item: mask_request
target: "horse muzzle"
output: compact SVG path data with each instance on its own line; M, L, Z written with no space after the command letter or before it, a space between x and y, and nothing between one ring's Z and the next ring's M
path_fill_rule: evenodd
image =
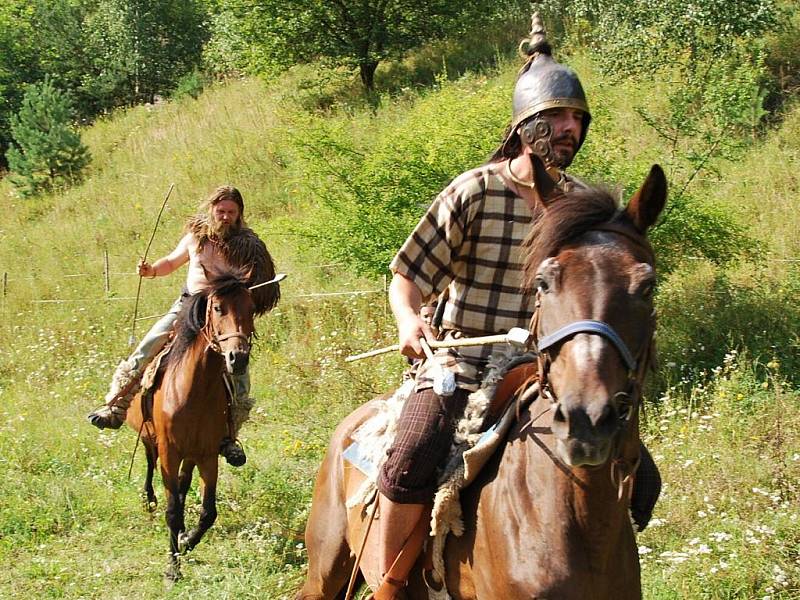
M620 428L620 422L618 412L613 403L606 403L598 410L589 413L584 406L578 406L568 409L563 402L558 402L553 408L553 421L551 427L556 440L556 451L560 459L566 464L572 467L601 465L608 460L614 446L614 439Z
M226 368L229 374L236 375L240 375L244 373L247 368L249 361L249 351L237 350L231 350L224 353Z

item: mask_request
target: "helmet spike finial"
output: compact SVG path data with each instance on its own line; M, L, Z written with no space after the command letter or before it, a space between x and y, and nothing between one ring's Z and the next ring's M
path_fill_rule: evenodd
M552 55L552 48L547 39L545 27L538 11L532 14L531 21L531 30L528 36L521 41L518 49L520 56L529 62L539 54L543 54Z

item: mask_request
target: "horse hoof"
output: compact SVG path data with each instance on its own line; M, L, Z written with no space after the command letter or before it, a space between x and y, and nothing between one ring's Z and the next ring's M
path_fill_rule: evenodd
M168 584L173 584L181 580L183 576L179 568L171 566L165 571L164 576L165 582Z
M184 531L178 535L177 546L178 544L178 552L181 554L185 554L189 549L189 537Z
M151 513L154 512L157 508L157 501L153 500L154 501L148 501L146 505L146 507L147 511Z

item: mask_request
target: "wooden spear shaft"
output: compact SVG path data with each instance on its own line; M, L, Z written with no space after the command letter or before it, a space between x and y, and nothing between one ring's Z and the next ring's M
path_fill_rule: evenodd
M433 341L429 343L430 348L434 349L485 345L508 342L510 337L506 334L499 334L488 336L456 339L441 341ZM400 344L395 344L390 346L384 347L360 354L351 356L345 358L345 362L351 362L391 352L395 352L400 350Z
M159 212L151 235L143 256L142 262L145 262L158 227L162 215L164 211L165 207L175 185L173 182L170 186L162 204ZM136 297L131 327L131 331L129 339L129 345L132 346L136 343L135 334L135 330L138 313L138 308L143 276L139 275Z

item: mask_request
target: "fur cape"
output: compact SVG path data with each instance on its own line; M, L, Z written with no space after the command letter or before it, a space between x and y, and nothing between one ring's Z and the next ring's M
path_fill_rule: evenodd
M264 243L251 228L244 226L234 232L225 240L214 240L218 245L225 259L231 267L251 272L247 284L254 285L272 279L275 275L275 268L273 260ZM280 285L276 283L252 291L256 309L256 314L262 314L271 310L276 306L280 298ZM193 235L201 247L210 239L208 215L197 215L188 221L186 230Z

